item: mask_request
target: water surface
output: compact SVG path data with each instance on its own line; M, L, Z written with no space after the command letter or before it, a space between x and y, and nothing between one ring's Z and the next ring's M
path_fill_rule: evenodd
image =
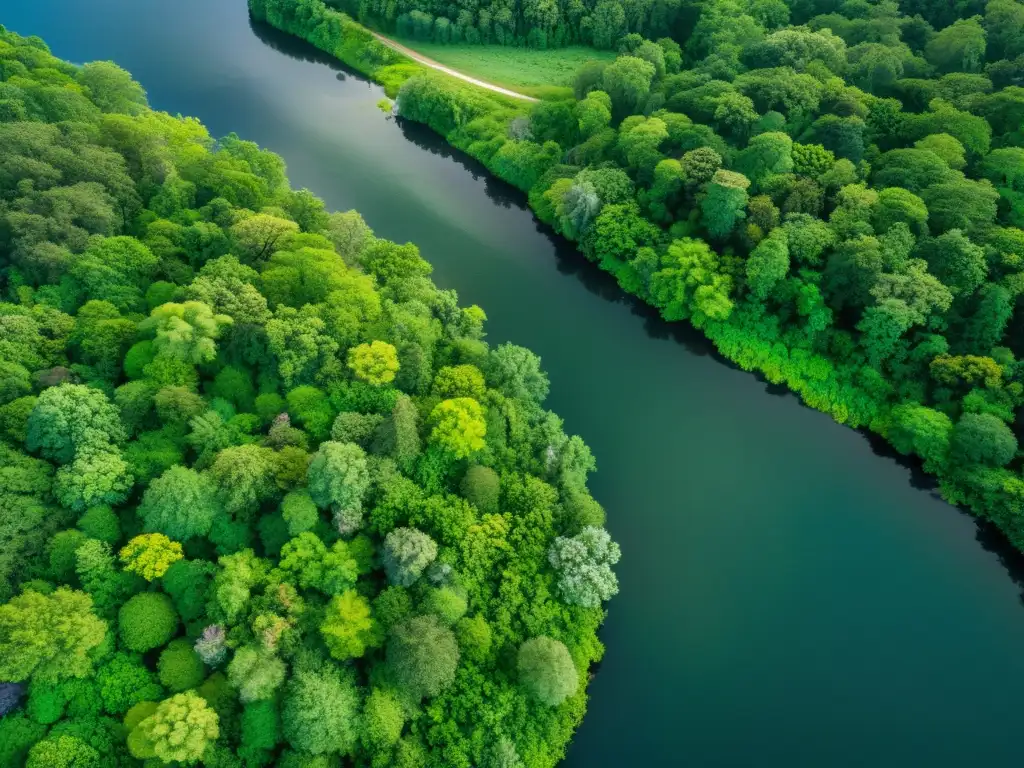
M171 4L128 0L3 0L0 22L23 34L39 34L63 59L113 59L137 75L157 108L199 117L216 136L234 131L285 156L293 185L310 187L334 209L357 208L381 237L417 243L435 267L436 282L487 309L491 342L515 341L539 352L552 379L551 407L592 446L600 464L591 488L609 511L609 528L622 546L621 587L601 635L609 650L591 687L590 710L565 763L572 768L679 765L721 768L1018 766L1024 677L1024 614L1013 561L965 515L936 498L923 480L859 435L720 360L697 334L664 323L540 228L515 190L487 178L481 166L455 155L425 128L398 124L375 108L382 91L288 38L249 24L244 0L179 0Z

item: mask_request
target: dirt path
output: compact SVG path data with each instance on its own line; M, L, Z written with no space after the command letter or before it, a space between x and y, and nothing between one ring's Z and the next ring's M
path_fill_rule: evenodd
M443 72L451 76L482 88L514 98L536 103L538 99L472 77L444 65L376 32L370 31L372 35L383 44L430 68Z

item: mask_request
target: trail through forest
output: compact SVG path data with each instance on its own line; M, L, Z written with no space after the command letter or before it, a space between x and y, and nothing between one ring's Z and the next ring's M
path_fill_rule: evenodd
M537 102L536 98L477 79L444 65L376 32L371 32L374 37L387 46L426 66L485 89L514 98L531 102Z

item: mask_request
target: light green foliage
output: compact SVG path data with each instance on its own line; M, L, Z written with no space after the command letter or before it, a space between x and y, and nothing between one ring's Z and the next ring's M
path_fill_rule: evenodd
M119 451L108 446L98 447L87 447L79 450L73 462L60 468L55 477L54 493L61 505L77 512L81 512L92 506L103 504L116 505L126 500L134 479Z
M257 262L270 256L279 245L291 234L298 231L298 226L295 222L274 216L260 213L241 220L231 228L231 234L240 249L239 255L249 262Z
M703 242L690 239L683 239L672 242L650 280L650 292L663 317L670 320L690 318L699 328L707 320L725 320L734 308L730 296L732 289L732 280L723 270L718 256Z
M278 657L268 650L251 646L243 646L235 654L227 669L228 680L237 691L241 702L247 703L271 698L284 681L286 673L286 666Z
M383 563L391 583L400 586L409 586L416 582L427 567L433 562L437 555L437 545L427 534L414 528L398 528L388 533L384 543Z
M150 581L163 576L171 564L183 557L181 545L161 533L139 535L130 540L119 552L119 557L126 571L135 573Z
M219 736L218 714L209 707L203 698L191 692L177 694L161 702L155 711L139 723L129 736L129 748L136 757L144 759L153 756L165 762L175 761L187 764L196 763L202 756L207 746Z
M466 458L484 447L484 437L486 433L486 425L483 409L477 401L468 397L460 397L442 401L431 412L430 420L433 425L430 439L457 458Z
M363 656L369 648L378 646L383 638L378 625L371 615L369 602L354 590L350 589L340 595L333 597L327 606L324 620L320 626L320 631L332 657L342 661Z
M136 595L126 602L119 612L118 619L119 632L122 644L127 649L142 653L163 646L172 638L178 627L178 618L170 599L162 593L149 592Z
M313 528L319 519L318 509L307 490L299 489L288 494L283 498L281 506L282 515L288 527L289 534L294 537Z
M326 669L319 672L300 670L294 673L285 690L282 711L282 731L286 741L297 750L317 755L335 752L346 755L357 741L356 723L359 701L354 685L334 670Z
M348 357L348 367L352 370L356 377L373 385L379 386L393 381L400 366L395 346L382 341L375 340L368 344L361 344L349 350Z
M465 597L452 588L446 587L428 590L423 602L423 607L426 612L437 617L442 624L451 627L464 615L467 609L467 603Z
M559 573L558 590L567 603L597 608L603 600L609 599L618 592L617 580L610 567L619 561L621 554L618 545L612 541L604 529L588 526L578 535L570 538L560 537L555 540L548 554L549 563Z
M464 656L472 661L479 662L486 660L490 655L493 644L492 632L490 626L481 615L460 618L455 626L455 632L461 652Z
M0 677L6 681L17 682L27 680L30 676L44 682L70 677L83 677L91 671L92 665L87 653L102 642L107 625L92 613L92 599L87 594L61 587L47 596L28 590L0 607Z
M191 301L182 304L170 303L159 306L152 311L149 318L140 324L140 330L154 333L153 348L157 355L163 355L193 364L208 362L216 357L216 339L221 335L223 328L233 322L228 315L215 315L209 306L201 302Z
M344 541L335 542L329 550L314 533L305 532L285 544L282 548L278 567L294 580L296 584L302 588L313 588L330 595L339 594L352 586L358 575L358 564Z
M568 651L564 644L551 638L542 636L529 639L519 649L517 659L517 668L520 682L538 701L548 706L556 706L575 693L578 687L578 675Z
M274 480L275 465L273 451L254 445L240 445L226 448L218 454L210 470L210 475L218 490L218 497L225 510L231 514L245 516L253 514L261 503L274 496L277 491Z
M128 114L138 114L146 105L146 94L142 87L134 81L129 73L112 62L88 62L78 71L76 79L87 91L91 100L103 111Z
M391 746L397 742L400 737L405 721L405 714L399 700L388 691L374 688L366 698L363 715L364 720L361 739L365 748L371 751L377 751Z
M99 753L84 741L75 737L62 735L40 741L30 749L25 764L26 768L99 768L102 764Z
M359 446L352 443L338 443L329 441L323 443L310 463L307 476L309 495L320 508L336 507L341 508L359 507L369 483L365 452Z
M442 626L434 616L419 616L408 619L393 627L387 643L387 663L393 677L404 693L414 700L436 696L454 680L459 654L458 646L452 631Z

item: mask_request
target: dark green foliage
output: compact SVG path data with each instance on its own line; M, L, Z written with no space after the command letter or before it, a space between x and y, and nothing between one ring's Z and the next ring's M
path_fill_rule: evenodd
M985 413L965 413L954 427L951 442L951 453L954 460L970 464L984 464L997 467L1007 465L1017 453L1017 440L1007 425L994 415Z
M468 469L462 481L461 486L462 495L479 509L482 513L491 514L499 512L500 480L496 472L489 467L474 465Z
M172 693L177 693L196 687L202 682L205 672L203 664L187 640L179 639L171 642L160 655L157 667L161 684Z
M78 528L87 536L107 543L113 546L121 539L121 531L119 519L113 509L105 504L87 509L78 522Z
M116 717L123 714L140 702L157 700L162 696L163 691L156 678L155 674L146 667L139 655L127 653L118 652L97 669L96 678L105 711Z
M163 646L173 637L178 625L178 618L171 601L166 595L158 593L144 593L132 597L121 609L118 616L118 624L121 641L127 649L139 652L145 652Z

